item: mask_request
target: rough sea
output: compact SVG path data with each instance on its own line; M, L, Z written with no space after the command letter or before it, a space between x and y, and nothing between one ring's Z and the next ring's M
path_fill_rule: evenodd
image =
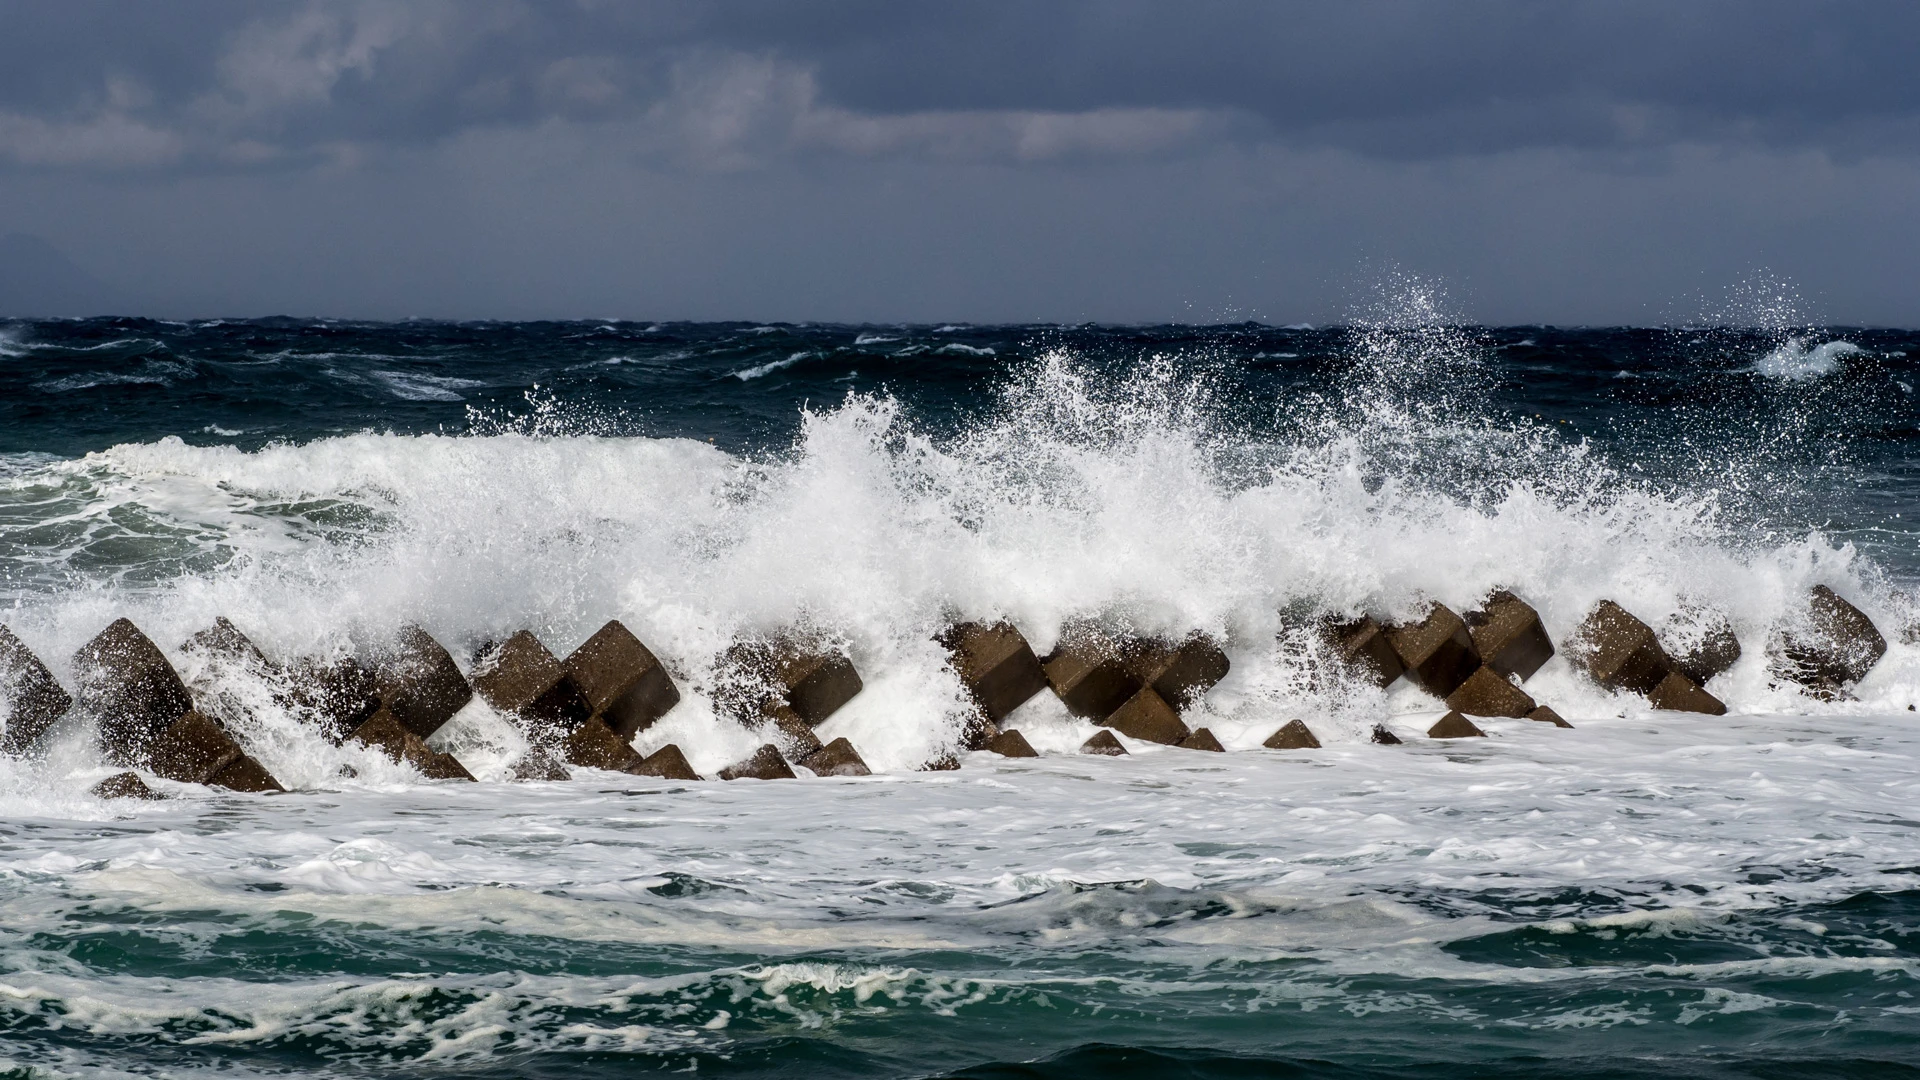
M176 646L223 614L277 659L351 650L416 621L455 652L525 627L563 654L611 617L628 624L672 669L685 698L638 746L678 743L709 774L758 743L712 709L713 659L736 636L805 623L845 644L866 686L820 733L851 738L876 773L866 778L680 783L581 770L567 783L506 783L521 737L478 699L437 736L482 782L430 782L365 748L335 747L262 698L237 736L292 792L264 797L173 785L167 802L95 799L88 787L112 772L77 719L28 760L0 760L0 1076L612 1076L674 1072L733 1077L1853 1077L1920 1076L1920 647L1903 636L1920 618L1920 332L1795 325L1598 329L1457 326L1415 294L1351 325L1178 327L81 320L0 322L0 618L70 686L73 651L118 616L132 617L193 681L205 675ZM1408 616L1431 598L1465 611L1496 587L1529 599L1559 641L1604 597L1662 628L1702 605L1731 618L1746 655L1711 685L1729 716L1659 713L1552 660L1526 687L1574 725L1488 720L1489 739L1426 739L1443 707L1417 690L1330 683L1302 661L1302 625L1324 610ZM1043 756L966 755L959 771L917 771L956 743L966 703L934 635L949 619L1008 617L1042 650L1075 618L1224 640L1233 670L1196 709L1227 755L1142 745L1115 760L1072 753L1094 729L1042 693L1010 719ZM1872 616L1891 648L1848 700L1819 702L1769 678L1766 641L1824 583ZM1269 733L1298 716L1327 744L1317 752L1260 750ZM1382 721L1406 743L1367 741Z

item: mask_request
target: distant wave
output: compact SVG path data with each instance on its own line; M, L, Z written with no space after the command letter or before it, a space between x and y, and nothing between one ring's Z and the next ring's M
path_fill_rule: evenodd
M745 381L759 378L772 372L787 368L815 354L812 350L803 350L792 354L785 359L775 361L731 373L735 378Z
M950 343L934 351L938 354L988 356L996 355L994 349L990 347L974 347L959 343Z
M366 373L397 397L404 400L421 401L463 401L464 397L455 391L485 386L483 381L417 373L377 370Z
M1842 340L1829 341L1811 347L1805 338L1793 337L1758 360L1750 370L1765 377L1790 381L1804 381L1820 377L1839 370L1841 357L1862 353L1866 351L1853 343Z

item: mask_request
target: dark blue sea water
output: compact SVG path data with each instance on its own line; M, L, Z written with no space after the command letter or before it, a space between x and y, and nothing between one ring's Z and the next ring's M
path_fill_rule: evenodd
M113 618L134 617L201 694L249 705L235 734L292 792L248 797L174 785L164 803L96 799L86 789L109 772L79 718L26 760L0 760L0 1075L608 1075L1088 1077L1842 1077L1920 1075L1920 647L1907 640L1920 573L1920 331L1826 327L1618 329L1459 326L1411 317L1345 327L1116 327L82 320L0 324L0 617L71 686L68 656ZM263 696L174 648L222 614L280 659L350 651L417 621L465 662L474 643L528 627L561 653L618 616L673 669L686 698L638 747L677 742L709 776L758 741L713 713L714 658L736 635L801 624L835 634L861 669L866 689L820 730L858 745L875 777L673 784L584 769L564 784L506 783L524 739L479 702L434 737L483 782L433 783L368 751L331 746ZM1300 659L1302 613L1472 605L1494 586L1526 595L1558 640L1603 596L1676 636L1702 608L1729 616L1746 655L1710 685L1731 715L1684 718L1600 689L1558 658L1526 684L1575 727L1489 720L1487 740L1424 739L1441 708L1414 689L1331 685ZM954 744L965 707L932 633L952 617L1011 617L1042 650L1075 618L1225 640L1234 670L1192 713L1229 747L1224 756L1140 744L1123 760L1072 753L1094 729L1044 694L1013 717L1041 758L968 754L958 772L919 771ZM1816 583L1845 594L1885 630L1890 652L1846 700L1818 701L1768 675L1767 646ZM1293 716L1314 726L1324 750L1267 752L1261 740ZM1408 742L1370 744L1382 721Z

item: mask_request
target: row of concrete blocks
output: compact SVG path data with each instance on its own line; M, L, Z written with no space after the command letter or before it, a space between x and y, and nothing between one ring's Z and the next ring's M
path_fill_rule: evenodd
M1325 633L1337 656L1384 688L1403 676L1445 702L1451 711L1428 733L1436 738L1482 735L1467 716L1526 718L1571 727L1552 708L1537 704L1520 686L1556 652L1535 608L1503 589L1463 616L1436 602L1419 622L1384 626L1372 617L1330 624ZM1723 716L1727 708L1703 684L1730 669L1743 654L1738 638L1727 618L1700 613L1711 625L1685 651L1666 650L1651 627L1611 600L1603 600L1588 614L1569 640L1571 660L1602 688L1643 694L1655 709ZM1828 700L1845 695L1886 653L1887 642L1867 616L1823 584L1810 591L1803 620L1769 640L1770 670L1777 680L1794 683L1813 696ZM1376 742L1399 742L1382 726L1375 731Z
M417 626L408 628L372 659L275 665L226 619L181 645L270 680L281 703L315 723L331 741L368 744L436 779L473 779L458 760L425 744L476 692L523 729L533 749L513 770L519 779L563 779L563 763L682 780L700 779L674 744L642 757L630 741L677 704L680 692L656 656L618 621L610 621L563 661L525 630L479 651L470 684L445 648ZM1016 628L1006 622L952 625L940 638L976 708L964 745L1012 756L1036 756L1024 737L999 725L1014 709L1049 687L1072 713L1135 739L1201 750L1223 750L1209 730L1189 728L1181 713L1224 676L1231 665L1216 642L1198 633L1181 641L1115 636L1086 626L1066 633L1054 652L1039 658ZM1326 639L1348 668L1386 686L1403 676L1445 701L1450 711L1428 734L1439 739L1481 735L1468 716L1520 717L1572 726L1518 687L1555 653L1535 609L1503 590L1463 617L1436 603L1418 623L1383 625L1371 617L1325 624ZM279 790L280 784L243 750L215 717L200 709L159 648L123 618L80 649L74 659L81 705L98 720L108 759L172 779L249 791ZM737 643L720 660L719 710L745 724L768 722L779 735L718 777L791 778L793 762L818 775L865 775L868 767L846 738L823 745L813 730L861 690L860 677L845 654L797 636ZM1726 710L1701 684L1732 666L1742 653L1730 625L1723 624L1685 653L1669 653L1647 624L1606 600L1585 619L1571 641L1577 662L1601 686L1643 693L1656 708L1717 714ZM1884 655L1886 642L1866 616L1823 586L1814 589L1802 632L1770 642L1776 673L1824 697L1842 694ZM7 686L0 751L22 753L75 703L41 662L4 627L0 627L0 686ZM1292 720L1265 741L1275 749L1316 749L1320 743L1302 721ZM1080 749L1097 754L1127 753L1110 732L1102 730ZM958 760L946 757L925 767L955 768ZM1400 741L1382 726L1374 741Z

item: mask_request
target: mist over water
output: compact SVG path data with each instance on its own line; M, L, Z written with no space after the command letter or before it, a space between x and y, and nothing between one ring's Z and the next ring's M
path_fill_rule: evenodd
M0 617L70 685L68 657L116 616L129 615L166 650L223 614L279 659L359 650L416 621L455 651L528 627L559 653L618 617L661 655L685 697L636 747L677 743L709 775L761 741L713 712L714 659L735 637L803 624L847 646L866 689L819 731L853 740L875 778L676 785L607 773L544 786L500 782L524 743L478 700L438 736L484 783L431 784L371 751L331 746L246 681L169 652L195 688L252 706L237 735L295 794L265 799L183 789L176 800L128 807L84 794L108 770L76 723L31 762L0 761L0 1058L20 1070L319 1072L635 1071L927 1075L1038 1059L1027 1075L1235 1075L1285 1061L1301 1075L1771 1075L1860 1075L1916 1062L1914 892L1920 653L1900 632L1917 621L1913 389L1920 333L1808 327L1786 314L1665 331L1462 327L1429 284L1397 281L1349 327L924 327L93 321L13 324L0 331ZM1306 660L1318 612L1407 615L1434 599L1464 610L1503 586L1533 602L1557 642L1603 597L1682 639L1698 606L1729 615L1746 656L1711 685L1733 716L1681 717L1599 689L1556 657L1527 686L1576 728L1496 721L1470 747L1416 738L1442 711L1418 690L1327 685ZM966 704L933 634L951 619L1007 616L1042 650L1077 618L1156 635L1204 630L1224 641L1234 667L1193 716L1236 752L1222 756L1143 746L1125 760L1065 756L1095 730L1042 694L1010 720L1046 757L1024 763L975 753L957 773L914 771L956 744ZM1891 648L1849 701L1819 702L1768 679L1764 644L1821 583L1872 616ZM1256 749L1289 718L1306 717L1327 748L1291 754ZM1366 743L1382 720L1410 737L1403 748Z

